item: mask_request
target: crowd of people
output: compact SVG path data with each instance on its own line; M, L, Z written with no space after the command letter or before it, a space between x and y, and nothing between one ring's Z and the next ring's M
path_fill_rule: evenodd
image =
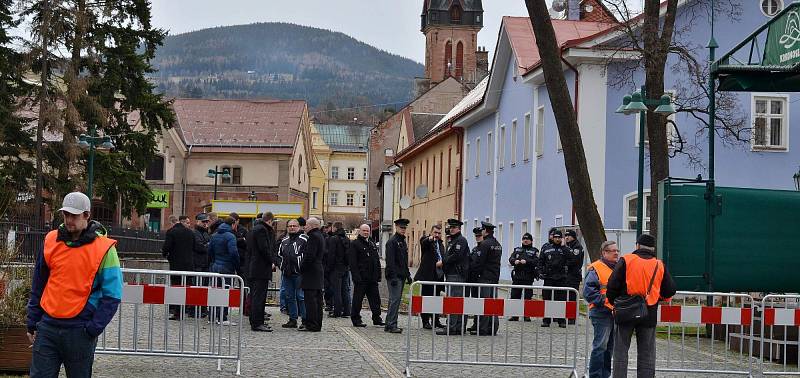
M472 249L462 233L463 222L450 218L445 225L435 225L419 239L421 260L413 280L409 268L409 253L406 232L410 220L396 219L394 233L385 245L385 268L382 275L379 248L372 239L370 225L361 224L353 241L349 238L341 222L324 224L317 218L287 220L285 235L276 238L276 223L272 213L259 214L249 232L240 224L238 214L232 213L223 220L210 213L196 215L194 226L185 215L172 220L175 225L168 231L163 250L172 270L196 270L241 275L251 289L246 308L252 331L272 332L264 306L273 272L280 268L280 309L289 319L280 327L312 332L321 331L324 310L330 318L349 317L354 327L366 327L360 313L366 295L374 325L382 326L387 333L403 333L398 324L398 313L405 286L415 281L438 282L443 284L422 284L422 296L438 296L492 298L497 296L497 287L467 285L468 283L499 284L503 250L494 235L495 226L487 221L473 229L476 244ZM544 281L543 300L575 301L583 281L582 295L589 304L589 316L594 333L589 369L589 377L626 376L628 351L633 333L637 335L637 368L642 376L653 376L655 366L655 328L658 301L675 295L675 285L655 253L655 238L644 233L637 240L636 251L619 259L618 245L611 240L600 245L601 258L587 266L583 277L585 253L575 231L553 229L548 234L548 241L537 250L532 234L525 233L508 258L513 286L532 286L535 281ZM437 335L496 335L500 322L496 316L474 316L470 327L466 316L449 315L445 325L438 314L421 314L424 329L437 329ZM379 284L383 276L388 288L388 309L383 321ZM514 287L509 294L511 299L532 299L533 289ZM550 327L553 321L563 329L575 319L544 318L540 327ZM170 308L173 320L181 316L178 306ZM508 321L531 321L526 317L510 317ZM217 318L230 325L224 313ZM632 318L628 315L638 307L638 313Z

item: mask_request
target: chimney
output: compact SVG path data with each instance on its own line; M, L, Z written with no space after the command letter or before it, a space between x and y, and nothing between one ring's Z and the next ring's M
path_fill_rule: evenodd
M475 83L477 84L487 76L489 72L489 65L488 52L485 47L479 47L476 53L476 74Z
M571 21L576 21L580 20L580 0L567 0L568 4L567 11L567 19Z

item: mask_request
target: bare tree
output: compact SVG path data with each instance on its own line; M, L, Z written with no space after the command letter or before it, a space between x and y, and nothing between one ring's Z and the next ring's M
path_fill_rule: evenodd
M599 258L598 246L606 240L603 224L594 198L581 135L574 108L563 72L560 48L557 43L555 34L545 0L525 0L541 59L546 85L563 148L564 159L573 206L580 223L582 232L593 260Z

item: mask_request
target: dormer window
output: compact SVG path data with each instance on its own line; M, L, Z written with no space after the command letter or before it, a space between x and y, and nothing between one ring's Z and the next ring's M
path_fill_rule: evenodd
M450 10L450 18L451 24L461 24L462 18L462 11L459 5L453 5Z

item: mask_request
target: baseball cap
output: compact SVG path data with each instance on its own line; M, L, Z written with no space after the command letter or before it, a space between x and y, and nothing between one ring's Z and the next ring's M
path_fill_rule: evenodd
M62 208L59 209L59 211L65 211L71 214L77 215L86 212L90 212L91 208L91 202L89 198L84 193L78 192L73 192L66 195L63 200L62 204Z

